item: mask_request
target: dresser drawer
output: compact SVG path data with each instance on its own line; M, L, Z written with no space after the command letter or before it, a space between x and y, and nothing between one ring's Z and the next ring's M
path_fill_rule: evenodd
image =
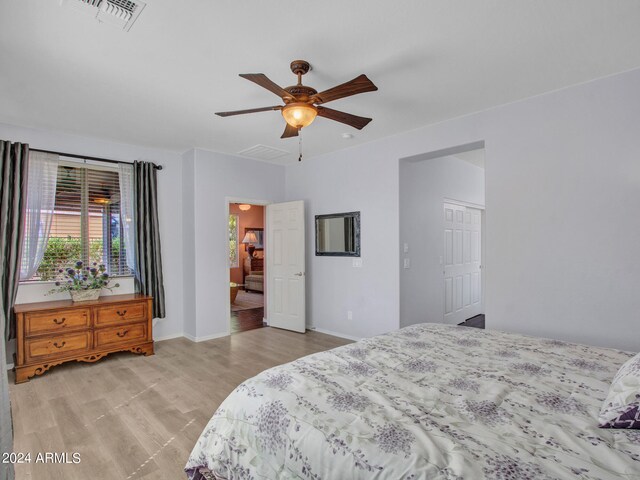
M63 333L67 330L86 328L90 327L90 319L91 317L89 309L75 309L73 310L62 310L57 312L35 313L30 313L25 315L25 332L26 336L30 336L45 333Z
M85 331L87 332L70 333L63 335L53 335L45 338L25 339L25 346L27 361L44 357L62 357L72 353L76 353L90 350L91 344L91 331Z
M115 327L103 328L95 331L95 348L99 348L121 344L136 343L147 340L147 323L137 323Z
M142 302L138 303L132 303L113 306L107 306L96 308L96 326L102 326L117 325L125 323L141 321L147 319L147 304Z

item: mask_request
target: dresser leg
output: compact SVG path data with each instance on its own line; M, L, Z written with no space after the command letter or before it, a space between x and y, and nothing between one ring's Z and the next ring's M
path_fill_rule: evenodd
M18 384L28 382L31 376L35 374L29 375L29 373L26 369L18 367L15 367L15 384Z
M19 367L15 367L15 383L17 384L27 382L32 377L43 374L48 370L54 366L61 364L64 361L58 361L45 364L34 365Z
M154 342L150 342L145 344L133 347L129 349L129 351L146 356L154 355Z

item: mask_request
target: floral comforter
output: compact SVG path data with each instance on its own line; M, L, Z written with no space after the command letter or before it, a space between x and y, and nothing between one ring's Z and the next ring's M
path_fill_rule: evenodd
M406 328L294 361L264 372L240 385L220 406L198 440L185 468L190 479L210 478L231 479L467 479L640 479L640 430L611 430L597 428L598 412L617 369L632 355L624 352L473 328L426 324Z

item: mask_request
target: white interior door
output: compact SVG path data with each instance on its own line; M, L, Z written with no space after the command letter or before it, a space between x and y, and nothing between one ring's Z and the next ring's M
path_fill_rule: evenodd
M444 322L451 324L458 324L476 315L483 313L482 296L481 237L481 210L450 203L444 203Z
M270 326L304 333L306 325L305 312L305 241L304 218L304 205L303 200L283 203L266 205L266 254L268 283L267 320Z

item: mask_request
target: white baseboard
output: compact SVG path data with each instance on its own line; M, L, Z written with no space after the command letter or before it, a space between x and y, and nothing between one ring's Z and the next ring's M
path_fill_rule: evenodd
M162 341L167 340L184 337L185 336L183 332L178 332L180 333L176 333L163 336L159 337L154 337L154 341Z
M189 340L193 342L196 342L196 337L190 335L186 333L183 333L183 336Z
M14 368L14 364L12 362L11 364L7 364L7 370L12 370Z
M338 332L328 330L311 326L307 327L309 331L310 330L329 335L354 341L358 341L362 339L362 337L358 337L345 334Z
M184 337L194 342L201 342L218 338L224 337L230 335L230 333L228 332L224 332L222 333L217 333L205 336L197 337L195 337L186 333L183 334Z
M154 338L154 341L160 341L173 339L178 338L185 338L193 342L201 342L213 339L224 337L229 335L229 333L217 333L205 336L195 337L191 335L184 332L173 334L161 337Z

